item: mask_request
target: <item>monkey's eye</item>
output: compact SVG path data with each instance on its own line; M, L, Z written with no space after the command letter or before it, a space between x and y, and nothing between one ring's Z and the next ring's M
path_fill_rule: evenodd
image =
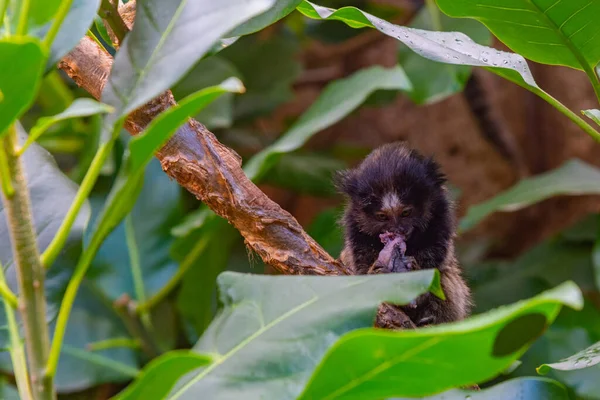
M408 208L406 209L405 209L401 212L401 216L403 217L407 217L412 214L412 209Z
M386 221L388 220L388 216L384 213L382 212L378 212L376 213L375 214L375 218L380 221Z

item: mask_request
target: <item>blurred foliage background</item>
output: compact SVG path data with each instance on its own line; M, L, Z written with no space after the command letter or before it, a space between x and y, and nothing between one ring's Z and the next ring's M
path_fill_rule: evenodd
M480 221L476 218L464 224L458 243L460 258L475 294L476 313L531 296L571 278L586 292L586 306L583 313L565 309L550 330L539 339L514 371L498 379L535 374L535 367L570 355L600 340L600 299L595 268L600 268L599 224L596 168L600 163L600 147L563 116L534 95L486 71L431 62L407 50L401 43L374 30L352 29L341 23L309 20L296 11L271 27L240 39L214 56L201 61L172 90L177 99L233 76L242 79L248 91L243 95L226 94L195 117L246 160L271 144L309 108L329 84L374 66L402 66L413 86L412 91L372 90L360 107L332 125L315 133L301 149L284 153L262 177L260 188L298 219L308 232L335 257L343 247L338 223L342 200L331 187L332 172L355 164L375 146L400 139L442 163L457 203L457 216L462 219L471 208L530 178L512 194L536 200L514 212L498 212ZM224 270L273 273L247 251L239 233L221 219L210 219L197 200L169 179L154 160L146 171L143 192L131 215L104 243L83 286L67 333L65 353L57 379L59 390L76 392L71 398L103 398L120 387L116 382L129 380L140 356L127 346L89 353L103 338L127 335L122 322L108 304L126 295L141 299L130 268L133 261L143 268L143 298L153 297L186 264L182 280L147 317L159 334L156 351L192 345L203 332L217 309L215 278ZM478 43L504 49L484 26L473 20L446 18L434 6L415 0L322 0L319 5L337 8L352 5L394 23L427 29L465 32ZM80 182L95 152L101 116L65 120L53 126L38 142L55 156L61 169L75 182ZM593 106L595 97L584 73L561 67L550 67L530 62L538 83L575 111ZM75 99L88 96L57 69L46 76L34 107L21 121L28 131L39 117L60 113ZM598 367L549 374L566 384L577 398L600 399L600 384ZM100 205L116 173L127 136L126 132L93 192L92 211ZM588 163L574 162L561 177L581 187L558 188L545 196L536 196L535 178L541 173L551 173L544 186L558 185L551 172L576 158ZM65 277L49 276L48 287L60 293ZM131 259L130 242L137 243L138 260ZM355 84L366 87L378 69ZM101 366L106 362L115 363L111 373Z

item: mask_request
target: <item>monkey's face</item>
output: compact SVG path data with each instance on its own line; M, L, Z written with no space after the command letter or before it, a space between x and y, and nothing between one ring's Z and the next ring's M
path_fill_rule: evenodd
M387 232L399 233L408 239L415 230L425 230L430 220L429 206L430 202L426 195L421 201L415 201L415 190L399 193L391 187L385 191L377 191L355 198L351 198L351 204L352 214L360 230L368 235L377 236L382 233Z
M433 205L446 197L444 186L445 179L438 166L433 160L427 159L399 144L391 144L381 147L370 154L357 168L340 173L337 178L338 188L346 195L350 202L346 218L355 224L363 233L373 236L386 232L401 233L407 239L418 231L424 232L431 223Z

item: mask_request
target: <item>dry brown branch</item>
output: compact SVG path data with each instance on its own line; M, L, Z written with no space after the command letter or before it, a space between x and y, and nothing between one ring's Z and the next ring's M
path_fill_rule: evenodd
M302 228L295 218L270 199L253 183L244 174L239 156L232 150L220 143L213 134L197 121L190 119L188 123L181 127L156 155L166 173L202 201L217 214L224 218L237 228L245 239L245 243L267 263L283 274L348 275L352 273L320 247ZM112 57L92 39L84 37L72 51L60 61L59 66L80 86L96 98L100 98L112 65ZM175 104L172 92L168 91L129 115L124 127L133 135L140 133L154 117ZM410 319L398 309L385 304L380 307L380 313L377 320L382 327L414 327ZM132 15L124 15L123 20L131 27ZM133 2L129 2L128 7L129 12Z

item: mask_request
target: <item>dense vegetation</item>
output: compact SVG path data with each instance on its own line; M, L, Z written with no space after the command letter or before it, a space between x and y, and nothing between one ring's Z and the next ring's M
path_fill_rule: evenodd
M600 60L600 2L593 0L444 0L417 2L416 15L404 15L399 8L365 0L329 0L317 5L304 0L143 0L126 2L122 19L113 0L0 0L0 179L3 196L0 211L0 292L4 304L0 334L1 399L99 398L136 399L326 399L341 398L374 399L406 397L454 398L599 399L600 325L600 255L598 218L595 214L510 261L463 257L475 295L476 315L459 323L395 332L371 327L380 303L406 304L426 290L442 296L437 272L422 271L386 276L308 276L308 272L337 275L335 261L341 247L337 205L319 213L304 229L326 250L312 243L299 225L249 182L271 191L335 199L330 174L358 160L369 150L336 143L326 151L314 151L306 143L362 106L389 106L397 96L407 96L416 104L432 104L462 91L474 67L483 68L539 96L598 142L600 109L571 110L537 85L527 61L583 70L600 102L600 79L596 68ZM282 129L271 136L258 128L294 95L292 86L300 76L299 50L315 42L348 43L366 30L398 39L398 62L394 67L369 66L325 84L315 101L300 116L278 122ZM470 208L459 222L464 234L495 212L513 212L557 195L600 194L600 169L576 159L555 170L524 179L497 196ZM192 116L242 157L244 178L237 159L203 127L187 121ZM492 34L514 52L492 48ZM464 389L478 383L482 391Z

